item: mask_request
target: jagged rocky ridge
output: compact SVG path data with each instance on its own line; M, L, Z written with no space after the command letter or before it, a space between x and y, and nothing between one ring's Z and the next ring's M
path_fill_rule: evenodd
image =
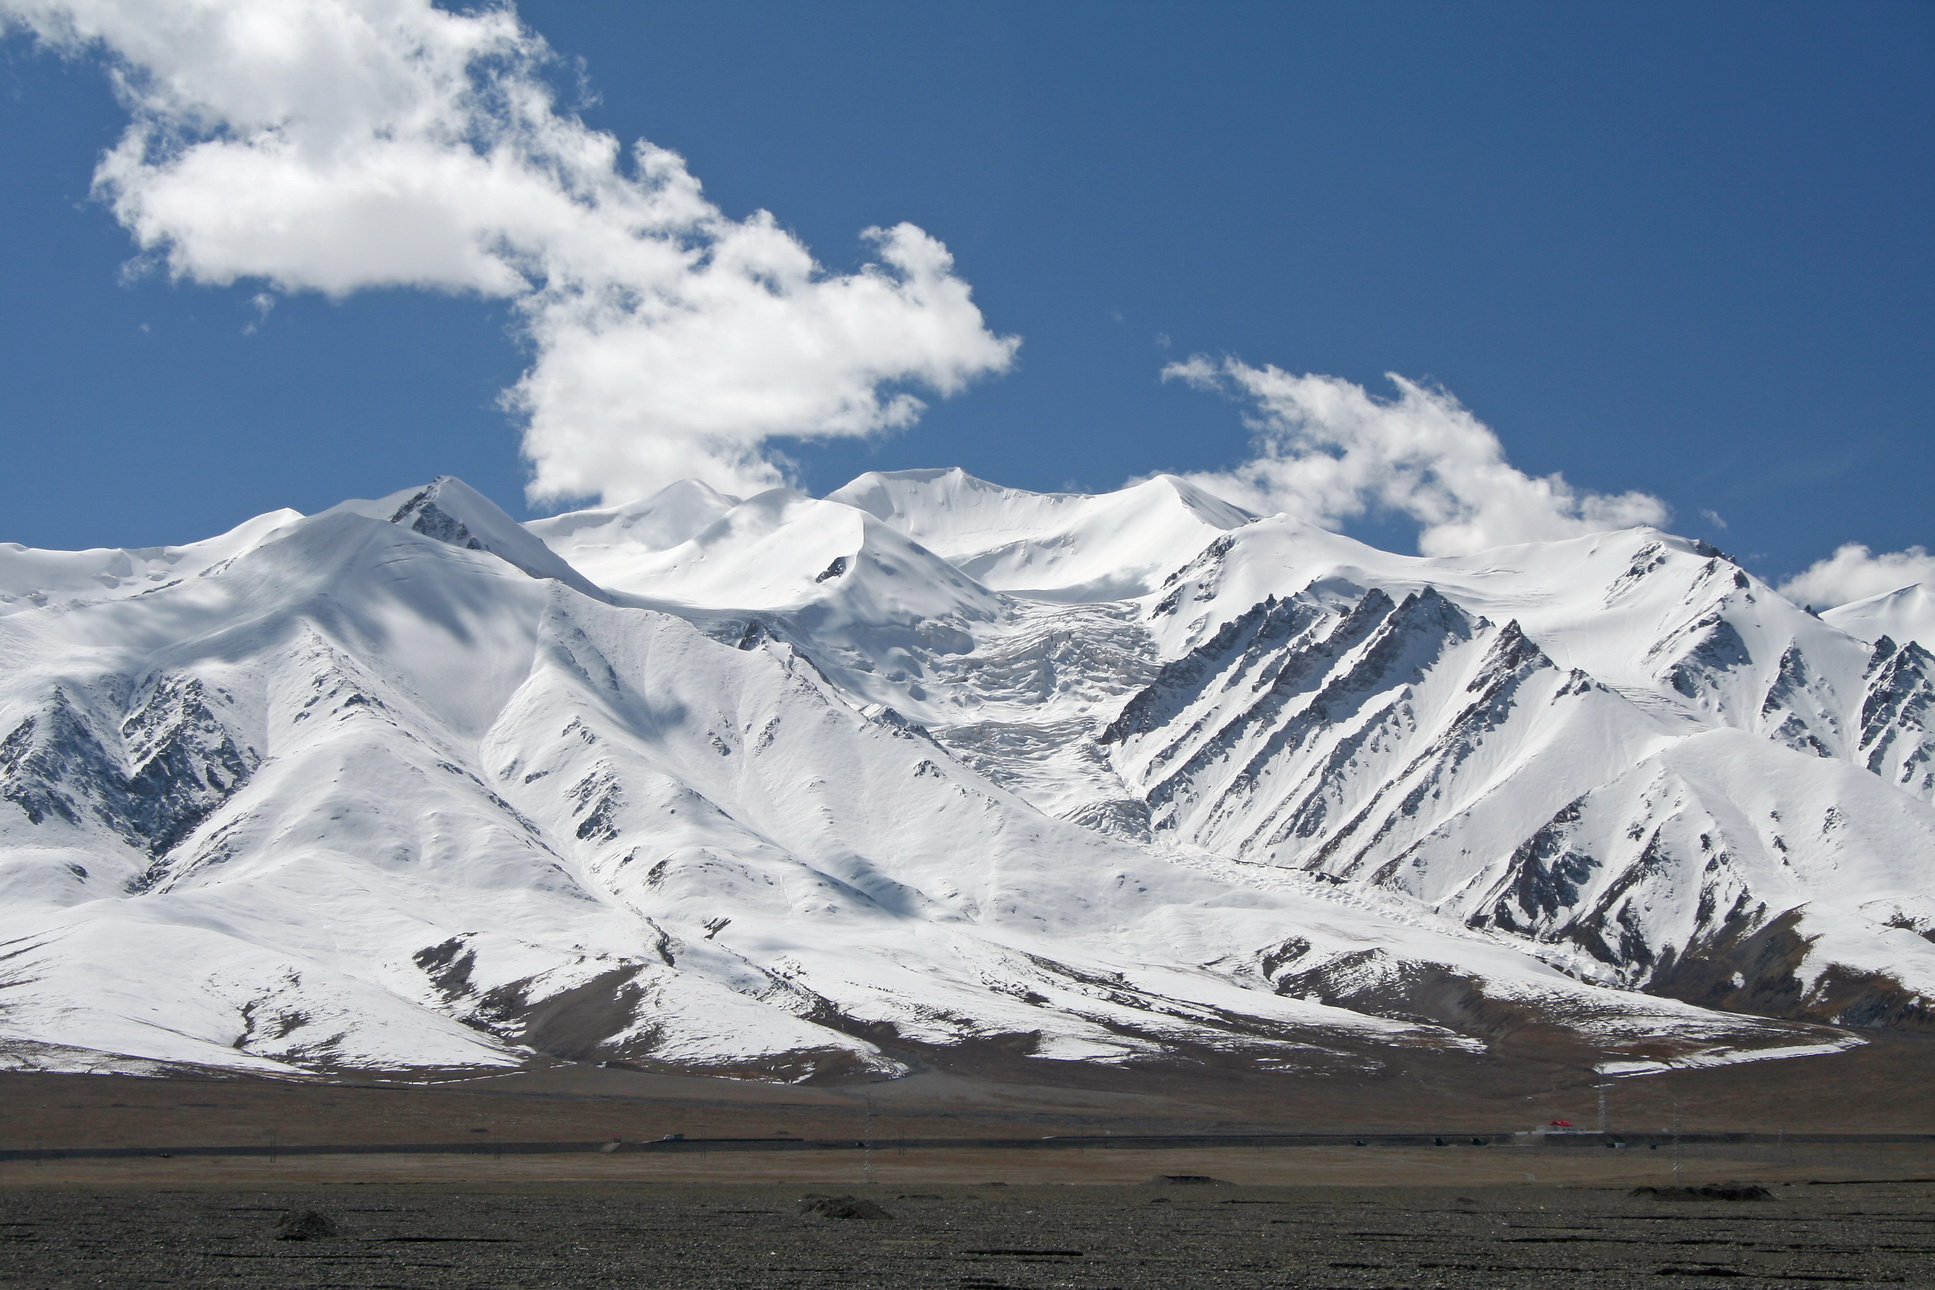
M0 549L0 1049L13 1064L76 1067L130 1059L275 1070L490 1069L532 1061L599 1060L790 1079L897 1071L979 1045L1042 1059L1365 1071L1406 1052L1470 1053L1562 1035L1568 1058L1620 1070L1831 1049L1870 1029L1935 1023L1935 660L1916 639L1863 638L1794 606L1713 549L1644 528L1443 561L1394 556L1283 517L1255 518L1171 478L1098 497L1033 494L929 470L870 475L821 500L781 490L741 501L688 482L645 502L519 525L455 479L306 518L284 511L188 548L64 553Z

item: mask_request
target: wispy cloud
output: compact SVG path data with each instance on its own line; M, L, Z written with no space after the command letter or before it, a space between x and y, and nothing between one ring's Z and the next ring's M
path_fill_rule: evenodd
M765 211L736 221L711 204L679 155L642 141L628 148L561 109L546 77L557 60L506 4L456 13L411 0L0 0L0 14L63 52L106 58L132 122L98 167L95 186L147 255L178 278L215 285L245 280L336 295L389 286L464 292L515 301L536 357L505 403L524 420L533 496L623 499L689 475L741 492L780 481L768 444L777 436L861 436L909 424L924 407L909 387L944 395L1009 366L1018 341L991 333L942 244L909 223L863 233L874 259L854 273L830 273Z
M271 292L257 292L249 302L256 315L253 319L242 328L244 335L254 335L267 321L277 302L277 297Z
M1418 549L1426 555L1460 554L1505 544L1544 540L1639 524L1664 524L1669 510L1659 498L1636 492L1608 495L1579 491L1558 475L1531 477L1509 464L1497 435L1447 393L1392 375L1398 397L1380 400L1350 381L1198 356L1166 366L1163 376L1227 395L1247 405L1257 456L1232 470L1191 476L1193 481L1249 509L1267 513L1287 512L1325 527L1337 527L1353 518L1379 512L1407 516L1419 525Z
M1797 602L1823 608L1831 607L1900 589L1918 582L1935 588L1935 555L1918 545L1899 551L1876 554L1863 544L1846 543L1831 555L1778 586L1781 592Z

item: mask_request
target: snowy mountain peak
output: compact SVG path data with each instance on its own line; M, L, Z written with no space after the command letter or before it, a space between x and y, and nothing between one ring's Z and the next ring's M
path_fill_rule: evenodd
M1922 584L1912 584L1893 591L1826 610L1821 615L1822 620L1858 638L1873 642L1889 636L1898 641L1913 640L1925 647L1935 649L1935 589Z
M1221 530L1239 527L1256 517L1175 476L1160 475L1110 494L1042 493L1002 486L973 476L958 468L866 473L828 495L828 499L863 509L947 557L1027 537L1040 537L1066 530L1076 517L1095 511L1180 509L1206 526Z
M94 601L139 595L215 570L303 518L299 511L283 509L250 518L222 535L186 545L128 549L100 548L78 551L43 550L12 543L0 543L0 615L67 600Z
M990 593L899 531L850 506L779 487L727 506L689 538L662 550L631 542L612 524L576 527L568 516L533 527L565 552L582 555L609 587L655 605L676 606L685 611L735 613L795 610L817 605L816 631L832 630L833 621L884 626L966 615L986 619L996 610ZM693 501L691 494L678 501L692 519L730 500L716 494Z
M685 480L672 484L646 499L615 506L573 512L528 523L525 527L582 571L609 586L609 580L600 575L609 561L621 579L624 563L639 552L663 551L693 538L738 505L742 499L720 493L700 480Z
M1161 476L1116 492L1104 494L1040 493L994 485L957 469L867 473L827 496L877 517L993 589L1066 602L1125 599L1149 593L1169 573L1223 532L1249 523L1254 517L1173 476Z
M892 1074L978 1044L1049 1060L1346 1071L1396 1051L1486 1053L1524 1041L1577 1064L1726 1060L1856 1043L1862 1027L1935 1027L1935 657L1904 634L1872 644L1798 608L1711 548L1643 528L1436 560L1388 553L1284 516L1256 519L1169 477L1098 496L1005 489L955 470L867 474L823 500L782 488L739 500L688 482L644 501L520 525L455 478L307 517L271 515L206 543L154 552L0 552L0 913L10 959L0 1061L84 1067L93 1052L255 1070L470 1069L584 1059L785 1079Z
M590 596L603 594L567 562L488 499L455 476L439 476L429 485L409 492L387 518L392 523L449 545L493 554L534 577L557 579Z

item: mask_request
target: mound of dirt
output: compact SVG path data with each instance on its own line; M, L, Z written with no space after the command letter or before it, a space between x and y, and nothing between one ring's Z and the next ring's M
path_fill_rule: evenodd
M891 1213L873 1201L850 1195L840 1196L809 1196L801 1199L799 1207L802 1215L811 1218L838 1219L885 1220L894 1218Z
M300 1209L286 1212L276 1223L275 1240L305 1240L331 1237L337 1235L339 1228L335 1220L321 1211L309 1209Z
M1751 1184L1708 1184L1697 1186L1643 1186L1632 1189L1630 1196L1664 1200L1762 1201L1775 1199L1767 1187Z

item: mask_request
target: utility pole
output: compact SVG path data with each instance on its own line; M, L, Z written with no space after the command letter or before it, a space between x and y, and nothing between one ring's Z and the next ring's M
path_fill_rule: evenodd
M875 1108L873 1096L869 1094L865 1096L865 1115L863 1140L864 1172L864 1182L867 1187L873 1187L875 1180L874 1163Z

